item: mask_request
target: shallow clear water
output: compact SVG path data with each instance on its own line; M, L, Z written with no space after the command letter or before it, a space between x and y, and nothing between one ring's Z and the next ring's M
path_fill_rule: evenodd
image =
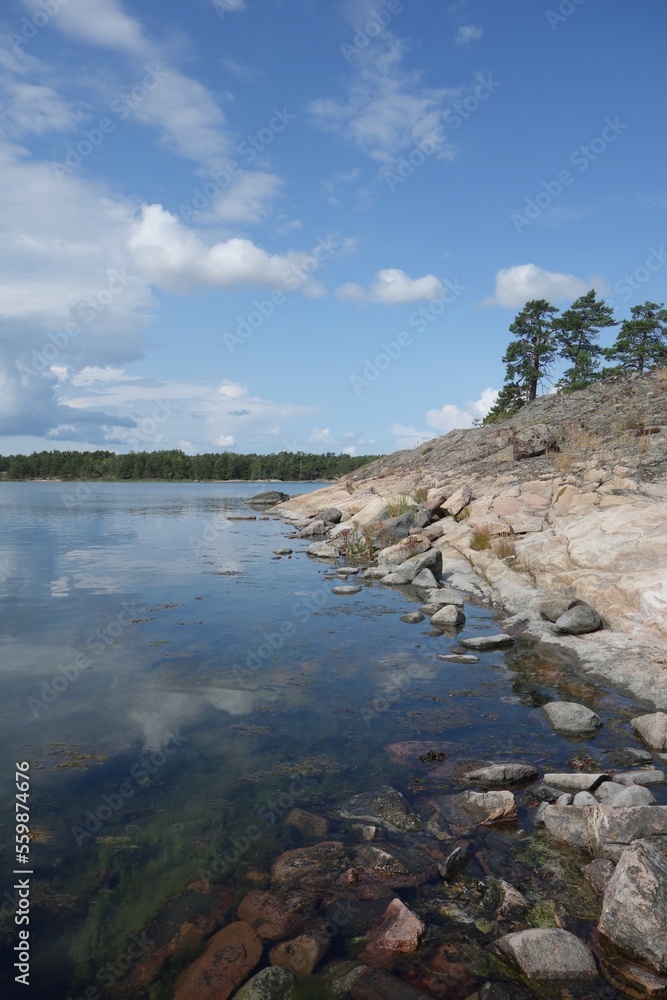
M31 763L31 982L41 999L79 996L93 983L103 996L114 996L131 935L141 935L189 884L215 880L233 890L248 884L247 866L267 867L279 853L299 843L281 821L293 804L321 813L349 794L391 782L418 803L434 790L459 790L456 776L436 784L393 762L384 746L404 740L442 740L458 765L515 758L558 769L580 747L550 731L538 706L559 696L586 702L608 723L588 748L595 752L629 743L627 720L637 707L572 673L566 661L540 659L529 642L520 640L510 653L486 653L475 667L445 663L436 657L456 640L400 621L399 615L416 607L415 593L368 584L353 598L332 595L335 582L323 578L331 569L305 555L306 541L285 541L290 529L276 517L230 522L229 516L249 513L242 499L267 487L257 484L108 484L6 483L0 485L0 726L3 877L0 923L6 946L15 942L12 899L14 760ZM497 631L499 612L471 599L462 636ZM287 544L295 550L291 558L273 559L273 550ZM294 494L322 485L281 484L279 488ZM9 951L3 953L3 975L11 983ZM513 851L512 833L502 849Z

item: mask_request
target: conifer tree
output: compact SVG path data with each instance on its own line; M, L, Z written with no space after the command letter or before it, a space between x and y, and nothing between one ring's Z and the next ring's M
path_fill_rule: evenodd
M658 304L649 301L631 308L632 319L623 321L616 340L613 346L604 350L605 357L618 362L618 367L621 371L642 373L655 366L667 364L667 311L663 303Z
M506 367L505 381L494 406L487 417L485 422L493 422L511 415L527 402L536 399L538 386L548 374L556 355L557 348L552 317L558 310L545 300L529 300L517 315L509 330L514 335L502 359Z
M581 389L592 383L599 377L599 359L603 352L597 343L600 330L617 324L613 317L613 309L605 304L604 300L595 298L595 290L591 289L587 294L577 299L568 310L564 311L553 323L560 356L571 363L557 384L557 388L567 390Z

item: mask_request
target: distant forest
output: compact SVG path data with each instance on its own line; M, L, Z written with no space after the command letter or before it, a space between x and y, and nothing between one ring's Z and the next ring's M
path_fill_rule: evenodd
M20 455L0 457L0 474L5 479L17 480L55 478L66 480L148 480L152 479L185 481L204 480L250 480L273 479L288 481L332 480L349 473L381 456L362 456L354 457L344 454L312 454L301 452L282 452L268 455L224 453L211 453L189 456L178 450L117 454L106 451L81 452L75 451L41 451L28 456Z

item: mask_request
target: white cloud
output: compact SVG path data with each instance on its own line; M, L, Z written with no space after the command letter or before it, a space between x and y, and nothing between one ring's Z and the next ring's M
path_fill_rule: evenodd
M475 419L481 419L486 416L494 404L499 391L487 387L477 400L468 402L463 409L454 404L445 404L439 409L432 409L427 412L426 419L429 425L444 434L454 429L467 428L472 427Z
M418 301L434 300L442 294L443 286L439 279L431 274L415 279L410 278L405 272L399 269L392 268L379 271L369 288L365 289L360 285L352 283L345 284L336 290L338 297L343 300L379 303L389 305L398 305Z
M534 299L546 299L550 301L559 301L576 298L586 293L593 285L599 289L605 284L598 279L582 280L571 274L546 271L531 263L499 270L496 275L496 286L494 294L483 301L483 305L491 306L496 305L510 308L521 307L528 301Z
M473 42L479 40L483 34L483 28L470 25L460 26L454 40L457 45L466 47Z
M8 137L17 138L30 134L43 135L49 132L64 132L77 127L83 119L82 114L75 110L50 87L26 82L3 79L4 101L0 107L0 123Z
M311 443L324 444L332 444L332 436L330 430L327 428L317 429L319 428L312 428L308 441Z
M352 457L356 456L356 447L352 446L348 446L350 447L343 448L342 451L343 454L346 454Z
M391 427L391 433L394 437L395 441L395 447L400 450L413 448L437 436L432 432L419 430L413 427L394 423Z
M303 252L291 251L283 255L271 255L248 239L234 238L209 246L192 230L184 226L178 219L159 204L142 206L141 218L131 231L128 244L136 264L149 281L168 291L184 293L198 288L215 288L224 289L246 286L259 286L293 291L298 287L308 295L321 294L321 285L300 270L309 255Z
M272 173L258 172L244 172L238 175L232 185L218 196L211 207L211 212L217 219L228 222L245 223L259 223L270 214L273 203L283 184L282 179Z
M406 44L386 31L382 38L378 38L366 49L355 53L352 71L346 82L347 95L342 99L318 99L311 102L309 108L313 121L321 128L339 133L374 159L389 164L402 152L426 141L434 142L433 134L445 121L449 104L463 92L459 89L423 87L420 72L405 70L402 66L407 50ZM451 156L452 152L443 133L435 142L438 158Z
M232 399L246 396L248 391L247 386L227 380L223 380L218 390L221 396Z
M147 45L140 23L124 12L121 5L114 0L68 0L67 4L60 3L57 16L54 21L60 29L72 37L85 42L118 51L141 55L145 52ZM32 11L40 8L41 4L35 0L27 0L26 4Z
M232 435L223 435L218 436L213 442L216 446L225 448L234 446L236 442Z

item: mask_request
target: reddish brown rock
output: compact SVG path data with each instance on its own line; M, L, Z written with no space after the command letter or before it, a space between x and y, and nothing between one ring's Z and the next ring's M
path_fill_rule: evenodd
M315 930L310 930L288 941L284 941L272 947L269 953L269 958L271 965L290 969L297 976L303 976L311 974L319 962L329 949L330 941L324 934Z
M311 847L292 850L283 853L274 863L272 870L272 881L274 885L296 885L304 889L320 892L334 887L341 879L349 865L344 846L340 841L324 841Z
M325 818L306 811L299 808L293 808L284 821L289 826L294 827L307 836L320 838L326 836L328 829L328 822Z
M317 897L309 893L294 891L280 897L270 891L252 890L242 899L237 912L238 918L250 924L263 941L278 941L288 937L303 928L306 919L313 914L317 901Z
M227 1000L261 960L262 945L258 937L248 923L239 921L226 926L212 938L203 954L182 973L177 982L173 1000Z
M355 850L355 868L358 872L362 882L377 882L395 888L412 887L424 884L434 878L437 873L437 862L420 848L400 848L394 845L368 844L362 845Z
M362 961L370 966L384 966L392 964L397 954L415 952L426 929L422 921L396 897L388 905L381 918L380 922L369 931L368 940L359 956Z

